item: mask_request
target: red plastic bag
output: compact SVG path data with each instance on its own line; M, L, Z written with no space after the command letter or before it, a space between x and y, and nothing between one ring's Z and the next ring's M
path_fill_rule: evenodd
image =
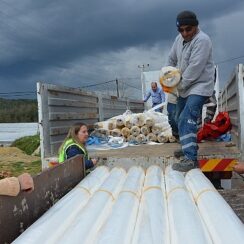
M210 123L205 123L202 128L198 131L197 136L197 141L199 142L204 139L213 139L217 138L221 135L224 134L230 130L231 130L232 124L231 126L230 118L227 112L220 112L217 116L214 122Z

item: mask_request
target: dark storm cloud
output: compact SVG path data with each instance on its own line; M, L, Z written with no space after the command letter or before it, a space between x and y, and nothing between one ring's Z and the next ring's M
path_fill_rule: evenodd
M141 57L137 59L135 54L139 55L139 53L158 45L159 52L163 50L163 44L169 49L176 34L175 25L175 18L178 12L185 9L190 9L196 12L200 21L207 33L210 32L212 39L216 34L214 21L224 16L228 16L243 7L243 1L188 1L134 0L117 1L113 0L97 0L83 1L73 0L69 1L59 0L54 1L4 0L0 3L1 26L0 47L1 52L0 59L0 73L1 91L29 90L34 89L36 80L45 80L62 84L68 80L71 85L78 86L93 81L93 83L114 79L116 75L135 76L132 71L125 70L126 62L135 60L133 64L140 61L144 62ZM157 53L159 58L155 57L154 62L149 53L145 59L151 58L150 63L159 62L162 53ZM220 46L216 56L221 59L222 52ZM134 47L132 56L127 51ZM134 49L140 49L137 53ZM229 55L227 51L223 54ZM169 50L164 50L166 54ZM160 62L157 68L161 66Z

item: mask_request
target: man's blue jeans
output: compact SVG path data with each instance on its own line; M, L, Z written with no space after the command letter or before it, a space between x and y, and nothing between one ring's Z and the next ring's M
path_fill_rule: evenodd
M175 118L176 112L176 104L170 103L168 101L167 106L168 117L169 123L172 129L172 133L174 136L178 136L178 130Z
M193 161L197 161L197 153L198 149L197 140L197 121L198 119L201 115L203 106L208 97L204 96L196 95L189 95L189 96L185 98L179 97L177 102L176 109L176 120L178 123L178 130L181 144L183 152L186 158L187 158Z

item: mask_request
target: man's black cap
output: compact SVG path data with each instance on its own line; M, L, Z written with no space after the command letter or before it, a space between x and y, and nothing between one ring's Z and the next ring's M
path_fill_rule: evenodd
M183 25L197 26L198 25L198 21L195 13L191 11L185 10L187 11L184 11L180 12L177 16L176 23L177 27L179 27Z

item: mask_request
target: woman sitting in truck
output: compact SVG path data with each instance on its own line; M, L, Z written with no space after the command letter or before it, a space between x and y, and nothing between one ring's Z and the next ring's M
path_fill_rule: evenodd
M85 168L87 169L92 168L95 164L96 166L97 160L95 159L90 159L86 148L85 145L88 138L88 129L86 124L82 123L76 123L70 128L67 136L64 141L59 150L59 163L63 163L66 159L68 159L77 155L84 155L85 163Z

